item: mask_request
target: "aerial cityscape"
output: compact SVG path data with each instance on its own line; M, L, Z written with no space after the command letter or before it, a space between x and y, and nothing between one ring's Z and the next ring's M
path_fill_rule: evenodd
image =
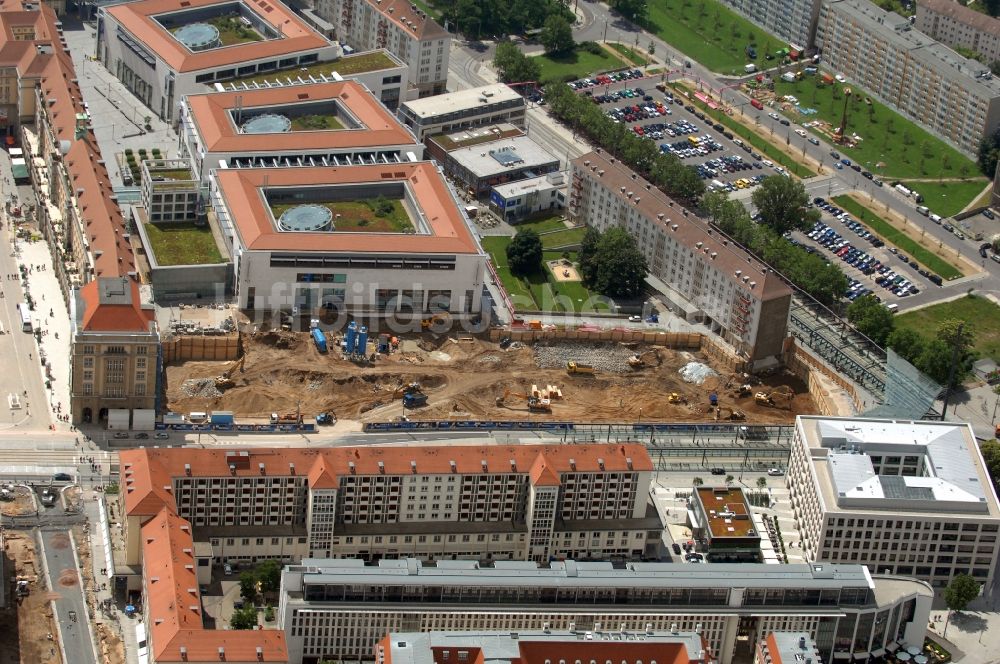
M1000 44L1000 1L981 0L0 0L0 273L0 577L0 664L837 664L1000 664Z

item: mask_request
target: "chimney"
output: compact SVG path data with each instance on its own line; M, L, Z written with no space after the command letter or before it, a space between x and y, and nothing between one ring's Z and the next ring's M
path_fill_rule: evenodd
M289 462L289 474L294 476L295 474L295 465L293 462Z
M231 476L235 476L236 472L236 468L234 464L229 464L229 468Z
M384 461L379 461L378 464L379 473L384 475L385 471Z
M189 477L192 475L191 465L189 463L185 463L184 466L185 475Z
M452 472L457 472L457 465L455 460L450 460L450 467Z
M348 466L349 464L349 471L352 475L356 473L356 469L355 464L353 461L349 461Z
M259 467L259 471L260 475L265 475L265 465L262 461L258 465Z
M218 656L220 661L225 661L225 649L223 646L219 646L218 649Z
M411 460L411 465L410 463L412 473L415 474L417 473L417 464L415 460Z
M181 660L183 661L187 661L187 650L186 646L180 646L179 648Z

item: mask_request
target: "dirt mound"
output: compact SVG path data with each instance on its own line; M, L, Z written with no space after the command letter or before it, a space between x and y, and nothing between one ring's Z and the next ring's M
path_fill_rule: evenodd
M56 533L51 536L49 540L49 545L56 549L67 549L70 545L70 539L68 535L64 533Z
M293 333L273 330L272 331L261 333L253 337L253 342L278 349L292 349L298 346L299 342L298 336Z
M65 569L60 572L57 582L61 587L72 587L79 584L79 576L75 570L71 569Z

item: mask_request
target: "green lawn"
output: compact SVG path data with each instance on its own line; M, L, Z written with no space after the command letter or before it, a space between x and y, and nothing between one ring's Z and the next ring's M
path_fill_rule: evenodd
M850 136L856 134L863 139L856 147L841 146L837 148L839 152L873 173L888 178L903 178L970 177L978 175L978 169L971 160L915 124L877 101L866 104L867 94L862 90L853 87L855 93L849 103L846 134ZM840 127L845 102L841 84L816 86L819 77L807 76L800 81L792 83L780 80L775 81L775 92L780 97L790 94L796 96L803 108L816 109L816 114L797 116L803 121L818 119L826 120L834 127ZM820 136L828 137L812 128Z
M985 177L967 181L927 182L904 182L904 186L917 191L922 195L924 200L923 205L927 206L931 211L943 217L950 217L961 211L980 195L989 182Z
M298 131L337 130L341 130L345 128L344 124L337 118L333 115L327 114L309 114L295 117L291 119L291 131Z
M311 201L310 203L325 207L333 213L333 222L335 231L346 232L377 233L413 233L414 227L409 216L401 201L393 199L383 199L392 205L392 210L382 215L376 214L372 201ZM270 205L274 218L279 219L284 212L305 203L301 202L275 203Z
M974 295L970 295L956 300L931 306L896 316L896 326L911 329L926 338L931 338L942 321L951 319L968 321L975 333L975 349L980 355L1000 362L1000 308L988 299Z
M335 71L344 76L391 68L397 64L380 50L368 53L346 56L334 61L316 63L309 66L286 70L269 72L241 78L234 79L232 83L262 83L266 81L283 80L287 78L295 79L299 77L307 80L309 76L330 75Z
M551 273L546 266L540 266L539 271L529 277L519 278L512 274L507 263L506 249L512 238L508 236L492 236L482 238L482 245L489 254L507 293L511 297L516 308L550 311L559 311L580 310L594 294L587 289L579 282L556 282ZM562 259L562 253L552 251L543 251L543 261ZM586 311L607 311L607 305L602 301L594 301ZM577 258L576 252L569 252L569 260L576 262Z
M515 224L516 231L529 230L533 230L537 233L543 233L549 231L561 230L567 228L563 220L564 218L561 214L554 216L549 216Z
M209 226L196 226L190 223L162 224L145 223L144 228L151 244L151 250L160 266L211 264L224 262Z
M621 43L613 42L615 43L607 43L607 46L621 54L636 66L642 67L648 64L648 57L642 54L638 51Z
M807 178L816 175L814 171L801 164L752 130L720 111L708 108L706 104L694 98L692 93L692 103L717 121L729 128L735 135L739 136L766 157L783 166L791 173L802 178ZM693 93L692 89L683 85L675 85L674 88L682 88Z
M218 29L220 43L224 46L263 41L263 37L255 30L243 24L236 15L215 16L204 21ZM171 29L170 33L175 33L189 24L185 24Z
M600 54L595 54L578 47L569 54L556 56L544 55L536 56L532 58L538 63L541 69L540 81L544 82L573 80L586 77L593 74L626 67L626 65L621 59L602 49Z
M776 50L787 45L722 5L716 0L657 0L648 4L648 18L646 27L691 58L715 72L726 74L742 74L744 65L752 61L747 56L745 50L750 43L755 43L758 57L757 63L763 63L764 52Z
M184 181L194 179L190 169L165 169L163 170L157 169L155 170L151 170L150 174L154 177L161 177L167 180Z
M937 274L946 280L962 277L963 273L954 266L918 243L886 221L852 199L847 195L833 197L837 205L855 216L888 244L893 245L901 251L916 260L918 264Z
M586 232L585 228L581 227L579 228L566 229L541 235L540 237L544 249L548 249L562 246L577 245L581 242Z

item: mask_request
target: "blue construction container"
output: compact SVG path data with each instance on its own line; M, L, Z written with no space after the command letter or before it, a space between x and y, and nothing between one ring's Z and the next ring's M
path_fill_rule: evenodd
M344 349L346 354L353 354L356 342L357 326L355 321L351 321L348 326L346 332Z
M361 326L358 338L356 354L361 355L366 355L368 336L368 330L366 326Z
M318 351L321 353L326 353L328 349L326 337L323 331L314 327L312 330L312 336Z

